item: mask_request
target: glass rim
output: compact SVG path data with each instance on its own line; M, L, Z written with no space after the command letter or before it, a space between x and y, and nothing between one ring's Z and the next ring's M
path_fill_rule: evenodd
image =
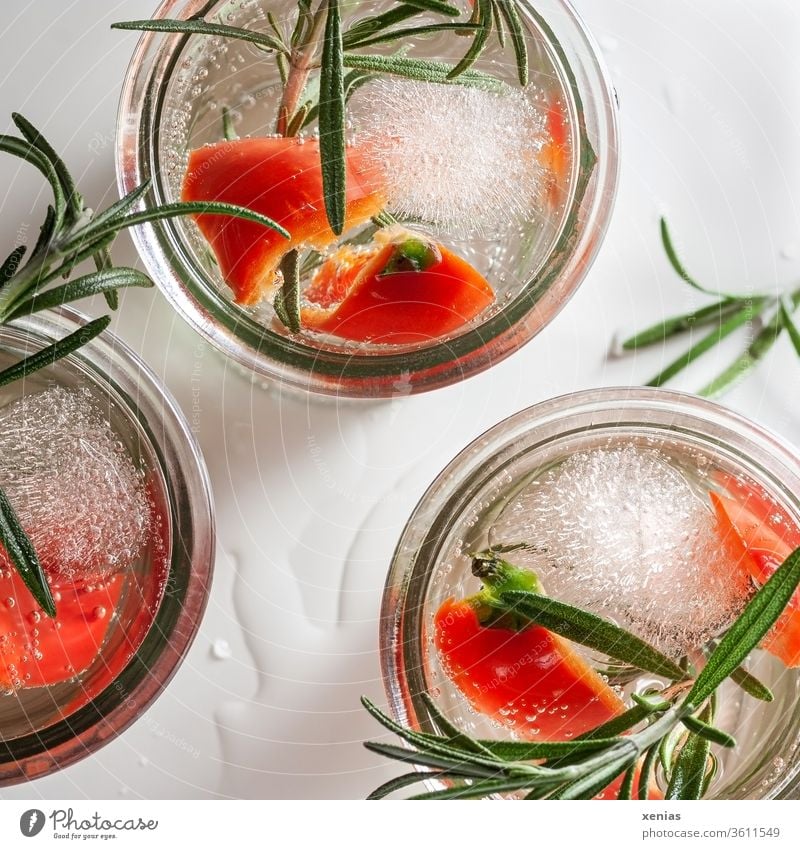
M604 429L649 426L668 432L678 440L704 436L710 445L735 447L742 462L758 457L755 467L763 476L756 479L770 494L783 496L782 501L791 501L794 514L800 518L800 456L788 441L743 415L713 401L687 393L661 388L621 386L577 391L543 401L506 417L464 447L433 480L408 518L394 550L383 591L379 623L379 655L384 689L391 713L399 723L435 732L419 695L427 688L423 657L424 607L446 535L472 498L502 465L562 436ZM800 782L800 761L770 788L770 798L791 798ZM569 429L569 418L598 411L609 414L603 421ZM522 439L538 428L549 428L553 435L533 444L520 445ZM671 427L670 418L685 420L679 426Z
M40 730L0 742L0 787L40 777L87 757L121 733L155 701L180 666L197 634L208 599L214 562L215 534L211 489L207 470L195 438L175 400L147 365L119 338L107 331L64 359L77 365L95 387L112 398L126 416L135 421L145 435L166 484L171 536L167 585L143 640L124 668L101 692L73 713ZM89 318L69 307L17 319L12 325L0 327L0 343L10 338L49 342L83 326Z
M587 81L579 83L569 57L553 31L528 0L518 1L537 22L561 74L560 85L570 98L570 109L581 161L575 162L572 190L559 232L542 266L517 295L484 322L456 336L415 350L354 352L328 350L270 331L206 283L173 221L155 222L133 228L133 238L148 270L179 315L216 348L264 378L277 378L290 385L316 393L354 397L389 397L397 393L392 379L409 380L411 393L437 388L476 374L505 358L544 328L567 303L585 277L598 252L610 220L618 182L618 132L615 94L599 48L568 0L551 0L562 15L562 26L569 27L570 49ZM120 194L126 194L147 180L152 181L144 200L149 205L168 201L158 162L158 138L165 92L189 36L146 32L141 36L130 63L121 94L117 125L117 178ZM163 0L153 17L204 15L223 0ZM598 159L587 134L582 94L586 88L595 94L590 107L599 115Z

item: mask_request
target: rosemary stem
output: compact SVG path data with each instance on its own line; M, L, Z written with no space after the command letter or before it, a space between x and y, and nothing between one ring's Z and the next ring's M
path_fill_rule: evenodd
M285 137L291 119L298 107L299 101L308 79L313 62L320 47L324 31L324 26L328 4L327 0L322 0L314 15L312 25L307 38L303 43L292 49L289 61L289 71L278 112L276 132Z

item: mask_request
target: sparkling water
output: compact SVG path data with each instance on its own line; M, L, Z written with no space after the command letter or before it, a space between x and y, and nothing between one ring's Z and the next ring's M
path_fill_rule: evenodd
M446 714L471 734L481 737L525 738L525 724L515 730L518 705L511 705L502 723L475 711L449 679L434 645L432 619L444 599L470 597L482 586L471 574L472 555L490 546L525 545L501 555L513 564L536 572L546 594L616 622L677 659L686 656L697 669L703 666L710 642L732 624L755 590L748 578L731 569L731 556L721 541L708 491L716 490L726 494L721 481L735 479L756 492L763 490L722 454L697 445L690 447L679 438L638 435L612 438L590 431L549 442L516 457L471 495L458 523L446 534L426 599L427 642L426 681ZM729 680L719 689L714 722L737 738L737 748L727 751L714 746L717 771L709 795L727 796L731 787L741 787L749 799L767 792L782 770L769 764L794 752L797 743L794 725L800 688L799 675L767 652L755 650L745 666L775 693L773 703L756 701ZM670 683L573 644L586 661L601 673L623 698ZM664 788L664 776L659 767L656 777Z
M358 87L348 105L348 139L369 149L383 164L390 201L387 208L406 225L432 237L467 260L489 280L497 295L495 304L480 318L486 318L517 296L544 267L565 225L567 203L577 175L572 155L575 130L570 124L571 99L556 59L532 35L529 40L529 84L521 90L510 42L502 49L494 34L475 68L499 80L497 91L388 78L370 79ZM189 150L223 139L223 112L229 116L238 137L274 135L282 87L275 58L250 44L220 38L194 37L188 39L168 87L161 116L159 155L167 200L179 198ZM207 19L268 32L267 10L280 26L291 32L297 6L289 0L241 0L221 4ZM403 56L456 64L468 49L470 41L449 31L402 41ZM199 230L188 220L172 223L216 288L228 299L232 297ZM563 172L557 174L538 156L548 140L547 117L549 109L564 115ZM352 23L388 10L390 3L344 2L342 9L345 31ZM279 331L271 305L263 303L246 311L261 323ZM365 47L363 53L391 56L398 51L398 43ZM411 21L415 27L444 21L443 17L424 13ZM368 241L372 224L345 236L344 241ZM325 337L325 348L353 350L354 343ZM316 263L311 258L303 281L309 282ZM310 136L317 132L316 121L302 132ZM319 335L305 334L318 345Z
M60 628L58 614L55 621L36 611L32 598L0 598L9 615L0 616L0 637L7 657L22 659L22 666L6 693L0 694L0 739L10 741L49 726L88 703L120 674L146 635L166 587L171 543L165 485L147 439L122 405L87 381L74 366L63 361L0 390L0 484L37 550L58 607L61 597L68 597L73 608L63 639L80 639L81 631L73 601L76 597L101 598L97 605L83 614L108 625L93 633L103 635L93 660L83 669L64 668L61 682L45 686L26 682L27 655L53 670L53 658L48 658L40 637ZM4 552L0 556L0 579L9 586L13 569ZM32 608L23 631L17 630L13 607ZM0 369L17 357L0 351ZM116 598L111 607L102 599Z

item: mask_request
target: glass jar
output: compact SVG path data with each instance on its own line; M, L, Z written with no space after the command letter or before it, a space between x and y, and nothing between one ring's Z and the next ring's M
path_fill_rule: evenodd
M512 729L474 710L451 682L438 655L434 639L434 614L447 598L462 599L477 591L481 584L472 576L470 555L495 543L493 536L503 509L532 481L578 452L631 444L656 447L690 475L705 492L719 480L745 482L748 490L765 493L792 521L800 525L800 459L796 451L759 426L721 406L693 396L659 389L611 388L576 393L538 404L496 425L457 456L430 487L411 516L397 546L385 588L382 607L380 646L383 676L391 710L400 723L427 731L434 731L421 694L430 694L447 717L471 734L482 737L509 737ZM751 656L754 673L774 688L775 702L756 702L728 681L719 694L725 727L739 742L729 757L723 757L709 796L716 798L798 798L800 764L800 674L761 650ZM570 504L570 493L561 493Z
M539 98L562 105L570 164L552 189L546 210L508 237L465 238L458 243L461 253L490 279L496 290L496 304L460 330L442 338L398 345L354 344L307 331L289 335L275 319L271 306L245 308L235 304L193 222L179 219L137 227L134 238L147 269L177 311L219 350L262 377L315 393L353 397L389 397L445 386L486 369L518 349L550 322L578 287L596 255L608 225L617 183L617 130L614 94L595 44L566 0L519 1L518 6L527 30L531 84ZM144 202L147 207L177 200L186 166L187 148L222 139L222 110L237 117L240 135L272 133L279 82L274 60L248 43L216 38L146 33L137 45L123 89L118 121L117 164L119 187L123 193L151 180ZM282 20L297 8L286 0L164 1L155 14L156 19L200 16L232 26L263 28L266 10ZM493 43L477 65L513 82L516 69L511 59L498 60L500 48ZM386 0L361 0L344 4L345 23L389 7ZM419 42L411 50L435 50L428 42ZM454 50L465 51L465 40L456 38Z
M68 680L48 686L23 687L0 696L0 785L36 779L86 757L124 731L161 693L187 654L205 609L213 567L214 530L209 483L203 461L183 415L149 369L116 337L105 332L76 352L25 378L0 389L1 408L55 387L81 393L108 425L118 448L129 457L147 495L150 517L142 549L122 578L122 590L111 612L95 608L93 615L109 616L109 626L91 665ZM41 313L0 328L0 369L79 328L86 320L78 313L64 307L58 312Z

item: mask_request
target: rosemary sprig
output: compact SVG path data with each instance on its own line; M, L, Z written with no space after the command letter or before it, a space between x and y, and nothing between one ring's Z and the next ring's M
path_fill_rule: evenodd
M13 120L22 137L0 134L0 150L32 164L48 181L52 195L36 244L30 253L25 245L16 246L0 266L0 324L8 323L25 316L99 294L103 294L110 308L117 308L117 291L124 287L152 287L152 281L138 269L114 266L109 251L110 246L121 230L146 222L197 213L213 213L245 218L289 235L270 219L246 209L226 204L174 203L138 212L133 209L149 188L144 184L98 214L87 207L67 166L37 128L22 115L13 114ZM5 494L0 488L0 544L42 610L52 617L57 612L45 575L32 545ZM91 322L79 330L27 357L0 373L0 386L24 377L79 349L105 329L110 320L107 316ZM96 270L65 282L85 260L93 260Z
M268 16L269 31L256 31L195 17L188 20L170 19L125 21L113 24L114 29L177 34L185 36L213 36L249 42L265 51L265 58L276 61L283 86L276 122L276 133L293 137L317 121L319 126L321 171L326 214L333 234L340 235L346 227L346 106L351 95L361 85L381 74L441 84L456 84L498 91L507 87L500 79L473 69L484 50L492 32L496 31L503 48L509 33L521 86L528 82L528 59L524 27L513 0L477 0L468 20L453 20L462 14L458 7L441 0L405 0L381 13L343 25L339 0L297 0L297 16L290 36L274 18ZM464 57L454 65L403 55L402 45L412 39L446 33L472 35L472 40ZM294 333L300 328L294 288L278 293L275 314ZM401 45L396 55L373 55L360 52L367 48L391 43ZM233 130L229 114L224 116L224 136L231 139ZM284 287L294 286L294 276L284 274Z
M415 774L417 781L447 782L447 787L411 796L417 799L477 798L508 792L526 792L526 798L571 799L592 798L621 775L623 797L633 797L636 767L641 769L635 796L647 799L649 782L659 756L669 781L667 798L698 799L707 792L712 773L709 769L711 745L735 746L734 738L713 725L715 694L722 683L735 672L773 626L800 584L800 548L793 552L749 601L742 613L712 651L705 666L686 693L687 686L668 688L653 696L638 698L638 703L625 714L575 740L558 743L503 742L474 739L452 726L430 697L423 697L423 706L436 733L417 732L394 721L364 697L362 705L382 726L404 740L405 748L374 741L365 743L368 749L389 758L425 769ZM409 773L378 788L369 798L381 798L411 785L416 779ZM645 726L623 736L619 735L645 721ZM518 598L513 613L520 615Z
M800 287L785 295L770 293L744 295L716 292L702 285L690 275L677 254L666 222L663 218L660 223L661 240L668 260L675 273L687 284L701 293L714 296L715 300L712 304L687 313L667 318L639 332L622 343L622 350L631 351L651 345L664 343L672 337L697 328L711 326L711 332L694 344L646 384L652 386L662 386L727 337L746 325L762 325L745 350L725 369L697 393L705 397L718 397L731 388L753 370L763 359L785 330L796 352L800 357L800 333L791 316L800 306Z

